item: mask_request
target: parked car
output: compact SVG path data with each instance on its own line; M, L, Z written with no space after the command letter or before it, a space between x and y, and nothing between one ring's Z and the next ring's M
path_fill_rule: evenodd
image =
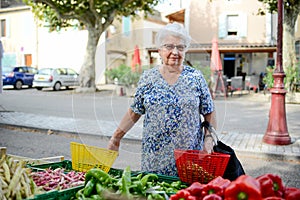
M37 90L41 90L44 88L53 88L53 90L57 91L61 89L61 87L66 87L66 89L73 86L78 86L79 84L79 75L75 70L68 68L45 68L38 70L38 73L34 76L33 85Z
M37 69L32 67L26 66L22 66L10 67L4 66L2 70L3 87L5 85L13 85L15 89L21 89L23 85L28 85L26 86L32 87L34 76L37 72Z

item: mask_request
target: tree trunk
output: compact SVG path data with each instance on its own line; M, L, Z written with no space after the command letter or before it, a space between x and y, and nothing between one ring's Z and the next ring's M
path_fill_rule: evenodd
M292 89L293 81L295 80L294 73L297 68L297 63L295 47L295 24L299 13L299 9L292 9L286 10L285 8L284 12L283 25L283 50L282 54L283 58L282 59L283 68L287 77L286 80L286 87L290 92Z
M75 91L80 92L91 92L96 91L95 76L95 57L97 45L99 39L102 32L95 28L88 28L88 38L86 50L86 54L85 55L83 64L80 71L80 87Z

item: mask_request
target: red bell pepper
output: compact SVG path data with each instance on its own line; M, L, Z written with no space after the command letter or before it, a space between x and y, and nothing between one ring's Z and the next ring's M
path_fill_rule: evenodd
M215 185L210 185L208 184L204 186L202 193L202 197L204 197L211 194L217 194L219 196L223 196L224 192L223 188L221 186Z
M218 185L222 187L224 189L230 185L231 181L228 179L224 179L223 177L219 176L215 178L208 183L209 184L214 185Z
M254 178L248 175L240 175L236 180L232 181L230 185L226 188L224 194L225 200L262 200L259 182Z
M182 189L177 192L177 193L170 196L170 200L191 200L193 199L189 199L192 195L191 196L190 192L185 189Z
M222 200L222 197L216 194L211 194L206 196L201 200Z
M285 190L284 195L284 199L289 200L299 200L300 198L300 190L299 188L291 187L287 187Z
M189 192L190 192L191 195L195 196L200 197L202 193L202 191L205 185L198 182L196 182L192 183L188 188L185 189Z
M206 185L203 188L202 193L202 197L204 197L210 194L216 194L221 197L224 197L224 192L225 188L226 188L230 185L231 181L227 179L221 178L223 177L219 176L217 177L211 181Z
M192 196L190 196L185 200L198 200L198 198L194 196L190 195Z
M261 189L262 197L266 197L275 196L274 188L273 186L273 182L268 176L262 175L264 176L257 177L256 180L260 183Z
M262 200L286 200L281 197L273 196L272 196L271 197L267 197Z
M281 178L277 175L268 173L269 174L265 174L256 178L256 180L258 180L260 184L262 193L262 197L268 197L272 196L283 197L284 189L284 185Z

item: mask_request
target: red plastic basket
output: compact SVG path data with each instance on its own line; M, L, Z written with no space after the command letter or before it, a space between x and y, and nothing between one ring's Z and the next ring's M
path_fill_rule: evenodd
M174 154L176 162L176 165L179 177L183 182L190 184L194 182L207 183L213 179L218 176L223 176L229 160L230 155L226 154L216 153L208 154L203 151L197 150L183 150L175 149Z

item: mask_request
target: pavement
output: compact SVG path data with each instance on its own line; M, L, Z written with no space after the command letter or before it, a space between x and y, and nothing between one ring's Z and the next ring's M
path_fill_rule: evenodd
M20 112L8 112L0 107L0 126L15 126L35 129L44 130L52 132L59 132L85 134L107 136L111 136L104 133L112 133L115 126L115 122L100 120L78 119L53 116L40 115ZM233 132L219 134L219 139L234 149L237 153L268 157L275 157L281 160L295 161L300 162L300 136L292 137L292 143L288 145L272 145L264 143L262 139L263 135L262 134ZM125 136L126 139L133 140L141 140L142 136L142 120L139 121ZM266 96L262 97L266 99Z

